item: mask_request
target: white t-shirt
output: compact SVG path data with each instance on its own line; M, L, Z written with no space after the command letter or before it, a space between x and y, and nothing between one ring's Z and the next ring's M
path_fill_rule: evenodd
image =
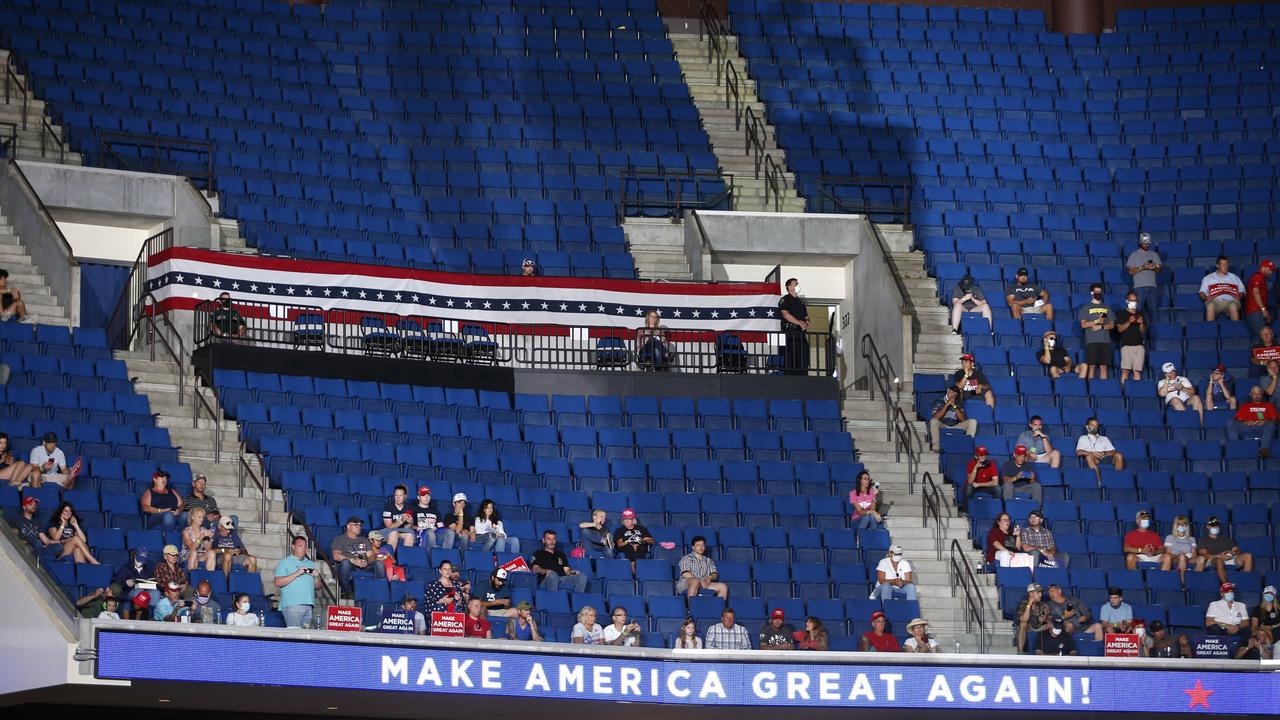
M600 624L595 624L588 629L581 623L576 623L572 630L571 639L583 638L584 644L601 644L603 635Z
M30 463L38 468L43 475L51 475L63 472L61 469L67 467L67 460L61 448L55 447L52 454L48 453L42 444L38 444L31 450L29 458ZM49 458L53 458L55 461L54 465L47 471L43 469L43 465Z
M909 652L916 652L919 644L914 636L907 639L903 642L904 651ZM931 650L935 652L938 650L938 644L935 639L930 638L928 641L928 645Z
M621 633L612 622L603 628L603 640L607 643L612 642L624 633ZM629 635L624 641L623 645L629 647L635 645L637 638L635 635Z
M1244 604L1238 601L1229 604L1224 600L1219 600L1210 603L1206 612L1206 617L1224 625L1239 624L1247 624L1249 620L1248 612Z
M1194 391L1194 387L1188 378L1184 376L1179 376L1171 380L1166 377L1160 380L1160 387L1164 387L1169 388L1164 397L1166 404L1171 400L1175 398L1185 402L1190 396L1190 391Z
M1116 450L1107 436L1099 435L1091 435L1087 433L1079 437L1076 448L1077 451L1096 452L1108 452Z
M1202 280L1199 291L1211 300L1237 300L1245 291L1245 286L1238 276L1229 272L1224 275L1213 272L1206 275Z
M474 522L474 529L477 535L481 535L492 534L506 536L502 521L493 522L487 519L482 519L477 517Z
M251 612L242 615L237 612L232 612L227 615L226 620L226 625L236 626L255 627L259 625L259 618L255 613Z
M910 563L904 559L898 563L896 570L890 557L884 557L878 564L876 568L877 573L883 572L887 581L901 578L912 571Z

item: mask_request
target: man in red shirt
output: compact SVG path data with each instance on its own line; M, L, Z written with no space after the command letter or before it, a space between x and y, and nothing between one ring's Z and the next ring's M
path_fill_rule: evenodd
M1245 304L1245 322L1253 338L1258 338L1259 332L1262 327L1271 323L1271 314L1268 308L1268 283L1275 267L1274 263L1269 259L1264 259L1260 264L1259 270L1252 274L1247 282Z
M1269 446L1276 438L1276 425L1280 418L1274 404L1264 401L1262 389L1257 386L1250 388L1248 401L1240 405L1234 418L1227 426L1228 437L1234 441L1247 438L1256 439L1260 441L1259 457L1269 457Z
M1125 555L1126 567L1131 570L1137 569L1138 563L1160 563L1164 570L1169 569L1171 559L1164 554L1164 545L1160 535L1151 529L1151 517L1147 511L1143 510L1137 513L1135 519L1136 528L1127 532L1123 538L1123 551Z
M468 602L466 616L464 622L464 636L491 639L491 624L484 616L485 612L482 601L478 598L471 598Z
M995 462L988 457L988 449L984 446L979 446L975 448L973 459L967 465L964 503L966 508L971 497L981 492L998 499L1000 495L999 486L1000 482L999 471Z

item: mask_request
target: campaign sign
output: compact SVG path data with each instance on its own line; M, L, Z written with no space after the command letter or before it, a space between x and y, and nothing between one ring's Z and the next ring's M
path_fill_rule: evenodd
M507 562L499 566L509 572L530 572L530 569L523 556L518 556Z
M338 631L352 631L357 632L362 630L362 609L359 607L337 606L328 606L326 629Z
M463 637L465 633L465 614L456 612L431 612L431 636L446 636Z
M398 634L406 634L410 635L414 634L414 624L413 619L408 612L399 609L384 611L380 621L378 631L383 633Z
M1231 636L1207 635L1194 645L1194 656L1200 658L1231 658L1240 642L1239 637Z
M1129 633L1107 633L1104 637L1104 654L1108 657L1136 657L1140 655L1141 639L1137 634Z
M1256 347L1252 349L1253 358L1264 364L1272 360L1280 360L1280 346L1273 346L1269 347Z

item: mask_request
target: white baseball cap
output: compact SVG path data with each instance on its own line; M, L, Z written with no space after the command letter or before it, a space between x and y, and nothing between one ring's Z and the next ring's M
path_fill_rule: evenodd
M1165 362L1162 366L1162 372L1167 373L1176 371L1176 367L1174 363L1170 362Z
M465 502L469 500L465 493L459 492L454 495L451 502L457 502L461 501Z

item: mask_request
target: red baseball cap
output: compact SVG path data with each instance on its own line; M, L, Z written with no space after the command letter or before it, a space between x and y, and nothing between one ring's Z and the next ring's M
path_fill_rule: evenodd
M1023 445L1017 445L1014 449L1014 455L1026 455L1028 451L1027 447Z
M770 619L785 619L785 614L782 608L776 608L771 612Z
M1220 592L1224 593L1235 590L1235 585L1230 582L1226 582L1221 584L1220 588Z
M875 611L870 615L870 620L873 622L878 619L886 619L886 614L882 611Z
M631 508L625 508L621 514L621 519L635 519L637 515L635 510Z
M133 604L138 608L144 608L149 606L151 602L151 597L149 591L143 590L135 595L132 600Z
M22 499L22 503L23 507L30 506L39 505L39 499L33 496L29 496Z
M418 490L418 495L420 496L429 495L431 491L429 487L425 486L421 486Z
M1224 372L1224 374L1226 370L1226 366L1220 363L1214 368L1219 372Z
M1263 259L1260 264L1261 269L1274 269L1275 265L1273 261L1269 259Z
M966 354L961 355L960 359L963 361L964 360L973 361L974 359L973 355L971 354L966 353Z
M989 452L986 446L977 446L974 451L974 455L985 456L989 454Z

